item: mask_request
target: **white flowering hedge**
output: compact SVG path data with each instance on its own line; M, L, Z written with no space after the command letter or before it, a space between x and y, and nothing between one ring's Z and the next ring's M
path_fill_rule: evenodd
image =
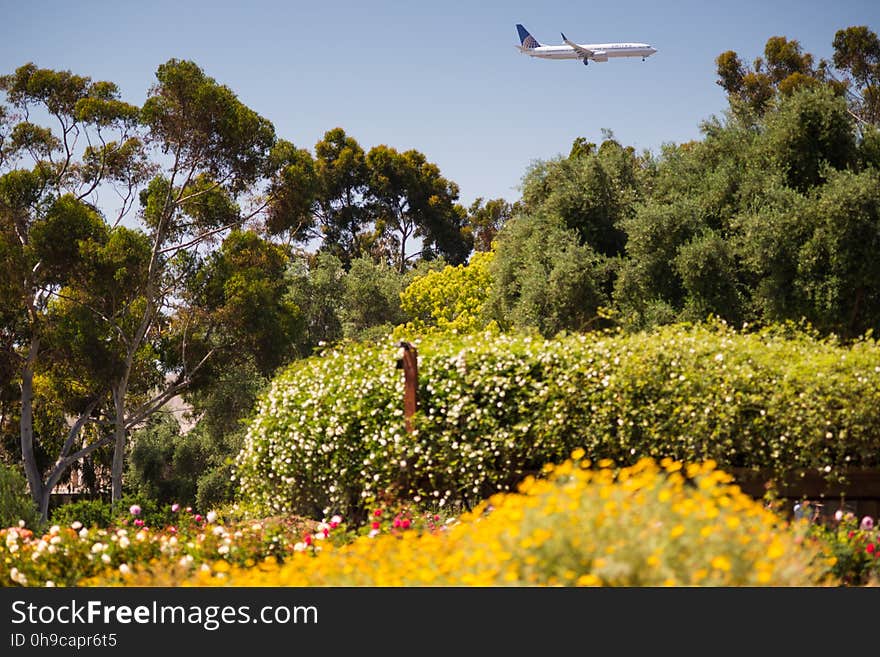
M267 513L296 513L314 516L332 510L355 518L367 505L388 494L438 504L471 503L499 490L509 490L528 473L564 458L579 446L593 459L610 458L622 465L646 456L691 462L714 458L720 466L768 469L780 474L808 468L834 477L850 466L880 466L880 347L871 339L846 347L785 328L743 335L723 326L672 326L637 335L588 334L552 339L508 335L436 336L418 344L420 384L416 432L406 434L402 409L403 371L395 368L397 349L389 339L387 346L355 344L292 365L276 379L261 401L236 465L241 495Z

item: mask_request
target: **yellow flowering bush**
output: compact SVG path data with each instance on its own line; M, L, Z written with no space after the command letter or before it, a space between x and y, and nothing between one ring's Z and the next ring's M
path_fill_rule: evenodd
M415 279L401 294L401 309L412 319L399 331L403 334L423 333L433 330L468 333L484 329L488 324L483 310L491 287L489 267L495 252L475 252L467 265L447 266L442 271L432 271Z
M497 494L455 522L432 531L362 536L351 543L293 555L283 565L270 558L248 569L221 561L176 581L172 573L136 574L103 582L145 585L296 586L812 586L837 583L828 573L835 563L799 522L791 524L741 492L713 462L686 466L676 461L643 459L632 466L618 470L605 460L593 468L578 449L571 460L545 468L545 476L526 479L516 493Z

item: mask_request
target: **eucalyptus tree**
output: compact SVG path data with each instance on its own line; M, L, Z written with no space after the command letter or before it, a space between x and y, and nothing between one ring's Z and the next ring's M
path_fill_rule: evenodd
M366 158L369 171L369 200L378 240L376 251L403 273L412 259L419 257L430 259L442 256L449 264L464 264L472 248L472 238L466 229L467 212L457 203L459 190L456 184L442 176L437 165L428 161L424 154L412 149L402 152L385 145L379 145L369 151ZM409 242L414 239L421 239L421 249L407 254Z
M107 240L107 224L89 201L104 183L113 183L120 196L120 210L115 219L117 223L134 202L136 186L147 177L149 168L142 154L142 143L135 134L139 109L120 100L116 85L61 71L42 69L30 62L0 79L0 86L8 104L2 105L0 128L0 281L0 333L7 369L14 373L20 393L19 426L22 459L31 495L46 517L50 492L71 464L112 441L105 435L85 445L79 439L83 426L94 419L93 414L101 398L95 389L88 391L81 407L64 409L75 418L46 477L38 465L34 433L34 377L45 351L51 322L47 321L50 306L65 287L75 284L75 275L88 261L87 251ZM39 120L49 121L52 128L37 124Z
M267 215L267 226L270 232L277 235L286 235L290 242L302 244L317 243L319 250L335 255L347 266L356 258L368 252L372 237L365 201L368 181L368 175L365 152L358 142L338 127L325 132L322 140L316 143L314 157L307 149L299 149L288 142L280 142L275 155L281 170L272 184L272 193Z
M0 182L0 264L5 282L0 293L13 301L3 313L3 344L20 365L22 455L31 492L46 515L49 493L63 472L76 460L106 444L113 444L112 499L120 498L127 434L186 386L216 350L187 350L191 342L186 321L172 321L179 313L183 287L197 269L199 249L262 212L267 202L250 196L255 185L273 175L274 127L192 62L173 59L158 67L155 82L142 109L121 101L115 84L27 65L0 79L8 101L0 121L3 175ZM75 373L85 382L74 421L54 467L44 481L36 462L33 441L33 380L41 357L50 343L57 362L46 363L47 371ZM106 429L90 444L74 450L84 425L98 421L98 410L107 410ZM97 195L109 186L121 196L119 213L103 217ZM140 228L132 229L120 223L137 202ZM30 121L38 116L54 120L54 130ZM30 168L18 166L28 159Z

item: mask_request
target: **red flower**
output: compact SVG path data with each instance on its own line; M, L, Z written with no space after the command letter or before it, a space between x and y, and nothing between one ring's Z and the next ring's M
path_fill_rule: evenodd
M869 543L866 547L866 551L870 554L874 554L876 549L875 544L873 543Z
M304 543L307 545L311 545L313 540L311 535L306 535L304 538Z
M382 513L381 509L376 509L375 511L374 509L373 515L376 517L378 517L382 515Z
M393 523L392 523L395 528L397 528L401 526L401 521L399 517L396 517L393 521Z
M406 529L410 527L410 520L406 518L402 520L400 524L402 528Z
M371 528L377 530L380 528L380 523L377 521L373 521L371 524Z

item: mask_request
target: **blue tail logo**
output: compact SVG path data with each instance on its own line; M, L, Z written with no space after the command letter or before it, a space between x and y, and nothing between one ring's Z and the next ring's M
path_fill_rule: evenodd
M522 47L529 49L536 48L540 46L539 42L520 24L517 24L516 27L518 32Z

